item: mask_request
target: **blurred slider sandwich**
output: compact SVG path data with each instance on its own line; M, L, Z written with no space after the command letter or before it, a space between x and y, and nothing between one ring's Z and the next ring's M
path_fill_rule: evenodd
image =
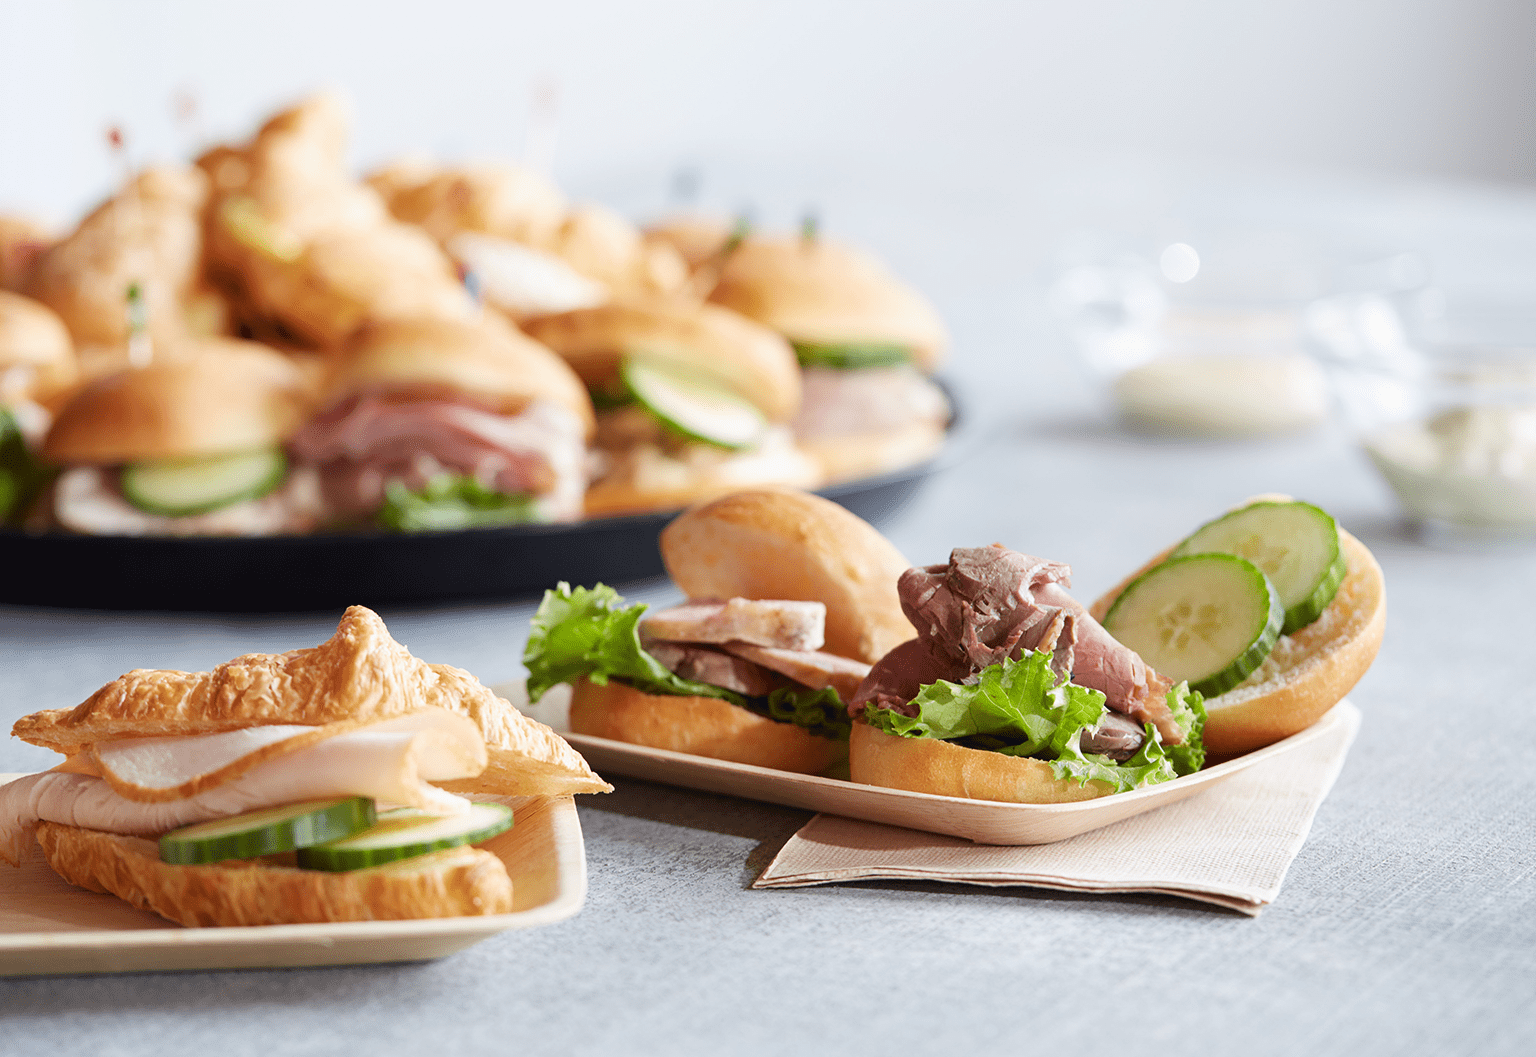
M555 684L572 683L571 728L576 733L794 772L821 773L846 760L849 725L845 707L875 661L913 633L902 614L895 585L906 559L871 526L827 499L786 489L745 491L723 497L679 516L662 532L661 549L668 571L690 602L651 614L643 604L630 606L607 586L549 591L535 617L525 657L530 698L536 701Z
M787 425L800 406L800 378L792 350L778 335L728 310L679 300L655 300L643 303L615 303L529 320L527 332L565 358L589 389L599 410L595 446L599 462L585 502L588 516L680 507L745 487L767 484L813 487L822 480L818 465L796 447Z
M474 846L510 828L515 815L505 804L469 801L464 794L559 796L610 789L553 731L519 714L463 670L419 661L392 638L376 613L357 606L346 611L332 639L310 649L242 656L203 673L137 669L109 683L76 708L40 711L17 720L13 735L66 757L57 768L0 785L0 859L17 866L38 848L68 883L107 893L187 926L227 926L492 914L512 910L512 882L498 856Z
M331 366L321 411L293 438L292 449L301 464L317 469L329 517L343 525L374 521L388 528L411 531L570 520L580 516L586 481L586 442L594 427L593 409L582 382L558 356L489 312L472 321L425 319L382 321L366 326Z
M864 252L817 237L809 228L801 238L746 237L725 242L716 258L699 265L705 286L713 285L708 298L782 334L792 343L803 370L801 406L792 426L798 442L818 459L828 480L847 480L896 469L928 458L941 447L950 411L943 393L925 376L940 362L949 341L944 326L930 303Z
M313 373L303 363L255 343L228 339L206 339L171 347L148 366L123 370L90 383L63 406L41 446L43 459L62 468L54 490L53 512L59 525L76 532L112 535L265 535L308 531L321 516L318 481L312 470L291 468L283 447L310 411L313 399Z

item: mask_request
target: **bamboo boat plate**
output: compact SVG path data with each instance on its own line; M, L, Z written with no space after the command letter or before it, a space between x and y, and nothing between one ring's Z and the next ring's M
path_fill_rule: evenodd
M480 845L502 859L513 881L514 909L509 914L433 919L239 927L181 928L150 912L138 910L112 895L93 893L65 883L38 854L18 869L0 863L0 976L320 966L427 960L452 954L500 932L552 924L577 914L585 899L587 884L584 847L576 807L570 797L483 798L512 805L516 819L512 830ZM0 785L22 776L0 773Z
M1267 747L1214 764L1193 775L1126 793L1069 804L1019 804L966 799L856 784L835 778L793 773L569 733L568 694L553 689L535 706L529 706L521 683L507 683L494 689L521 709L560 732L600 774L626 776L906 828L949 835L991 845L1033 845L1064 840L1182 800L1210 788L1263 761L1294 752L1345 723L1358 711L1346 698L1308 729Z

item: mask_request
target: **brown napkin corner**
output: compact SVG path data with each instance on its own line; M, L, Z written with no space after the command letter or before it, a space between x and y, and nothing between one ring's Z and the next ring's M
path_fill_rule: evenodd
M1256 915L1277 897L1287 869L1304 842L1318 808L1336 780L1361 722L1359 710L1346 700L1328 718L1333 729L1309 743L1258 764L1188 799L1055 844L1015 847L980 845L967 840L820 814L790 838L753 887L777 888L871 879L933 880L993 886L1018 885L1075 891L1163 893L1211 903Z

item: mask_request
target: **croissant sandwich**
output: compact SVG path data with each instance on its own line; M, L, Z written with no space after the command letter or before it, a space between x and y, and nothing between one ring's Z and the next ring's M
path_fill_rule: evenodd
M107 892L186 926L224 926L496 914L512 910L512 883L500 858L475 846L512 826L512 809L495 802L474 803L464 795L557 796L610 789L553 731L523 716L461 669L421 662L392 638L377 614L352 606L331 639L313 648L239 657L204 673L137 669L106 685L75 709L45 710L20 718L12 733L66 756L57 768L0 785L0 859L17 866L35 845L64 880L92 891Z

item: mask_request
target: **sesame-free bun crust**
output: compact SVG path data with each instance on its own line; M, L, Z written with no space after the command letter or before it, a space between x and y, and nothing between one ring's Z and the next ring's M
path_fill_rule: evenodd
M717 698L648 694L615 682L600 686L583 678L574 684L570 716L571 731L581 734L706 757L800 773L821 773L847 755L843 744L814 735L793 724L776 722Z
M1386 608L1383 572L1371 553L1358 539L1340 529L1340 540L1349 570L1334 599L1315 622L1279 639L1267 660L1241 684L1223 694L1205 700L1208 716L1203 737L1207 752L1216 757L1232 757L1273 743L1311 726L1349 692L1369 668L1379 649L1385 628ZM1096 601L1089 611L1100 621L1129 582L1167 557L1167 550Z
M618 382L623 361L632 354L641 354L712 376L758 406L771 421L788 421L800 405L800 375L793 350L779 334L724 308L657 298L643 302L615 303L557 314L526 322L528 333L557 352L591 388L612 390Z
M28 376L21 392L10 392L0 383L0 407L10 398L15 397L47 401L73 384L78 374L73 344L67 329L56 313L40 302L18 294L0 290L0 376L14 368L23 368Z
M36 834L49 865L67 882L90 891L110 893L140 909L149 910L185 926L245 926L350 921L411 919L510 913L514 888L502 861L485 849L458 847L366 869L337 873L265 864L258 861L233 861L204 865L172 865L160 861L156 844L149 840L42 821Z
M910 564L874 527L830 500L786 488L736 492L686 512L664 528L659 543L668 574L690 598L744 598L819 601L827 606L825 650L872 664L916 633L901 610L896 584Z
M850 778L856 783L971 799L1042 804L1077 802L1109 795L1113 790L1108 784L1094 780L1082 785L1075 781L1056 778L1048 762L970 748L931 738L909 738L888 734L860 721L852 727L849 750Z
M942 448L946 435L943 427L929 422L912 422L899 429L824 437L800 438L797 442L800 448L820 465L826 483L830 484L888 473L924 462L937 454Z
M871 343L898 345L912 350L918 367L930 372L940 362L949 342L947 332L935 309L922 295L896 278L873 255L822 239L776 238L748 238L728 256L709 300L736 310L795 341L825 344Z
M43 444L43 457L53 463L108 465L148 460L222 454L279 444L295 431L314 400L308 375L296 362L259 344L231 339L207 339L172 350L149 366L122 371L91 383L64 406Z
M327 404L359 392L384 390L410 395L463 395L485 404L502 414L518 414L534 400L545 400L567 409L580 420L589 437L596 426L593 409L585 387L566 363L547 348L489 312L474 321L427 318L380 321L365 327L344 355L337 360L327 386Z

